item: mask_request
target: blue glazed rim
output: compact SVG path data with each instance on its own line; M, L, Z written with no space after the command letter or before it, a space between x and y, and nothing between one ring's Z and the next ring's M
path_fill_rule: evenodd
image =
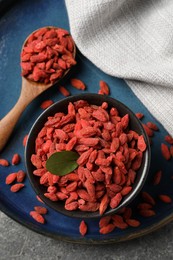
M119 206L115 209L109 209L102 215L104 216L116 213L122 208L130 204L134 200L141 190L145 183L149 170L151 158L151 152L149 140L147 135L140 121L132 111L126 105L114 98L93 93L88 93L84 94L80 94L68 97L61 100L55 103L44 111L36 120L31 128L28 136L28 140L25 149L25 163L27 175L32 187L36 193L44 202L46 204L56 211L62 214L70 217L79 218L97 218L101 217L98 211L96 212L83 212L79 210L73 211L68 211L64 209L64 203L51 201L43 195L46 191L45 187L39 184L39 177L34 175L32 173L35 168L32 164L30 160L32 154L35 150L35 140L39 132L43 126L46 121L48 116L53 116L57 112L67 112L67 106L69 102L73 102L82 99L87 100L91 104L101 105L103 101L104 102L108 102L110 108L114 106L118 109L120 115L122 116L128 113L130 117L130 129L135 130L138 134L143 135L147 145L147 148L144 154L141 166L137 173L136 179L132 190L129 194L125 196Z

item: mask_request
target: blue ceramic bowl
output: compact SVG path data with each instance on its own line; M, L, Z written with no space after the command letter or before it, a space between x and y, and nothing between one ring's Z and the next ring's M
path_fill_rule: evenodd
M129 205L141 190L146 180L150 165L150 156L151 158L149 140L143 127L140 121L130 109L125 105L119 101L115 99L108 96L98 95L100 94L85 93L87 94L82 94L68 97L55 103L41 114L35 122L32 127L29 134L28 139L26 146L25 153L25 157L27 173L32 186L38 196L49 206L55 210L63 214L71 217L84 218L95 218L100 217L99 211L93 212L85 212L78 210L73 211L69 211L64 208L64 203L61 201L53 202L43 195L48 190L44 186L39 184L39 177L32 174L35 169L34 165L31 162L31 156L35 151L35 140L38 134L47 120L48 116L52 116L58 112L67 112L67 109L69 102L73 102L82 99L87 100L89 104L101 105L104 102L108 102L109 108L113 107L117 108L121 117L128 113L130 118L129 129L136 131L139 135L143 135L146 143L147 144L147 148L143 155L142 163L140 168L137 172L136 178L131 191L128 195L124 196L121 202L115 209L109 208L105 211L104 216L111 214L117 213L122 207Z

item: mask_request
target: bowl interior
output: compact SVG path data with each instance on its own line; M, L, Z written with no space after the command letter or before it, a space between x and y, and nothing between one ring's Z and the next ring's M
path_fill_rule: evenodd
M117 108L121 117L128 113L130 118L129 128L135 131L139 134L144 136L145 141L147 145L147 148L143 155L142 163L140 168L137 172L136 178L131 192L123 198L120 204L117 208L114 209L108 208L104 214L104 216L110 214L115 213L123 207L128 205L136 196L144 185L148 172L150 164L150 146L148 138L144 130L140 121L130 109L126 106L117 100L107 96L96 94L87 93L68 97L62 100L55 103L41 114L35 122L32 127L29 134L28 139L25 150L25 160L27 172L30 181L33 188L38 196L48 205L55 210L63 214L71 217L88 218L93 218L100 217L99 212L83 212L79 210L69 211L64 208L64 203L60 201L54 202L45 197L44 194L47 188L39 184L39 177L32 174L35 169L30 159L32 154L35 153L35 140L38 134L47 120L47 116L52 116L58 112L67 112L67 107L69 102L73 102L81 99L86 100L91 104L100 105L105 101L109 103L109 108L113 107Z

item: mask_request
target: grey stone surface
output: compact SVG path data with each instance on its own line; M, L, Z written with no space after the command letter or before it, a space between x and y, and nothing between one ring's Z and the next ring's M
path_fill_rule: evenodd
M0 213L0 260L47 260L90 260L95 259L102 260L165 260L163 259L172 260L173 258L173 222L153 233L137 239L116 244L106 245L82 245L70 243L55 240L36 233L20 225L2 213Z

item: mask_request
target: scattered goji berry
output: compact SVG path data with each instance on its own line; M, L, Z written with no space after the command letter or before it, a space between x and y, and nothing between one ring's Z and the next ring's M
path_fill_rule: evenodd
M23 146L25 147L27 142L28 136L28 134L24 136L23 141Z
M173 144L173 137L169 135L166 135L165 137L165 141L169 143L169 144Z
M100 87L100 90L103 94L108 95L109 95L110 92L108 84L104 81L102 80L101 79L99 83Z
M172 200L170 196L163 194L161 194L158 196L161 201L165 203L172 203Z
M80 223L79 227L79 231L82 236L86 236L85 235L87 232L87 225L85 221L83 219Z
M158 128L156 124L152 122L147 122L146 125L151 129L155 131L158 131Z
M46 100L42 102L40 106L42 109L45 109L52 105L54 102L51 100Z
M137 227L140 226L141 223L139 223L141 222L135 219L127 219L126 222L129 226L133 227Z
M63 86L59 86L58 88L62 95L66 96L64 97L70 96L70 92Z
M102 227L102 229L101 227L99 231L100 233L101 234L107 234L113 231L115 228L114 224L111 223L107 225Z
M42 215L47 214L48 211L47 208L46 208L42 206L35 206L34 209L36 212Z
M76 88L80 90L85 90L86 88L85 84L80 80L75 78L72 78L70 81L71 85Z
M167 145L163 143L161 143L161 152L163 156L166 160L170 160L171 156L170 150L169 149Z
M23 182L24 178L25 178L26 174L23 170L19 170L17 173L17 177L15 178L17 178L17 182Z
M156 215L155 211L151 209L142 209L144 210L140 210L139 213L141 216L146 217L151 217L155 215Z
M135 113L135 114L138 119L142 119L144 116L144 114L139 112L137 113Z
M141 194L144 201L154 206L156 203L153 197L147 192L144 192L144 190Z
M9 166L9 164L8 160L4 159L0 159L0 165L5 167Z
M42 215L35 211L30 211L30 215L33 219L39 223L44 224L45 223L45 219L44 218Z
M8 174L7 178L6 176L6 181L5 182L6 184L10 184L14 182L15 181L17 177L17 173L16 172Z
M16 165L19 164L20 160L21 159L19 153L18 155L17 153L13 155L12 160L12 165Z
M160 170L156 172L153 179L153 185L158 185L160 183L162 175L162 171Z
M25 185L22 183L16 183L18 184L13 184L10 189L12 192L17 192L22 189Z

